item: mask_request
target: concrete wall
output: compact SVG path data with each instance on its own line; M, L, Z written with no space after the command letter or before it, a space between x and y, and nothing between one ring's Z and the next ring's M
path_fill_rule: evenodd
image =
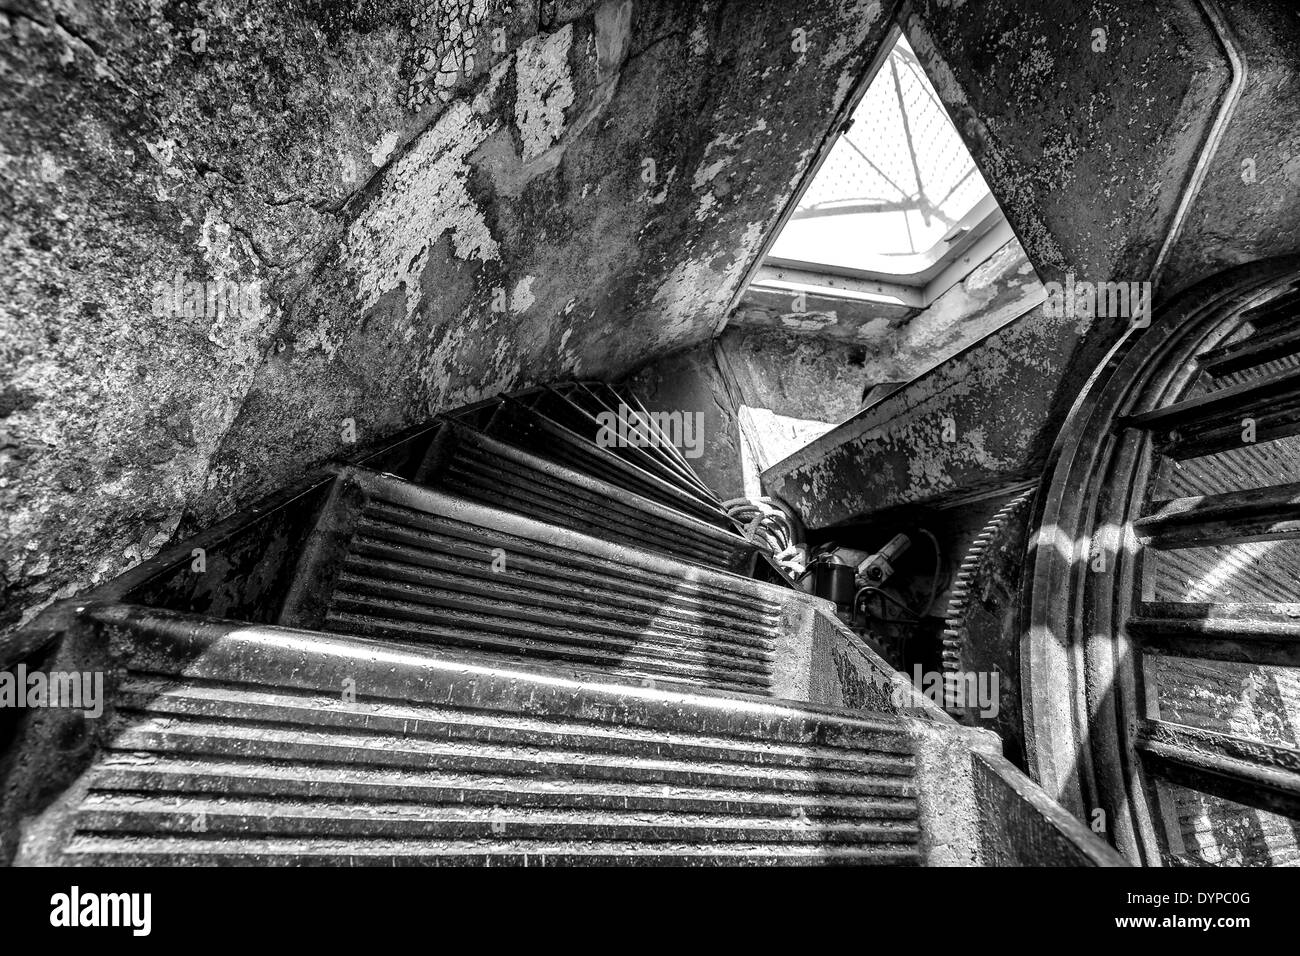
M741 274L829 130L830 120L886 31L890 2L593 2L229 0L162 6L138 0L14 0L0 14L0 243L7 266L0 280L0 513L0 627L153 554L186 516L202 524L285 483L354 438L363 444L443 409L512 387L571 375L614 376L650 356L709 338L731 299ZM154 310L157 282L261 283L238 312Z
M912 0L903 16L907 37L1044 281L1071 269L1098 279L1148 268L1170 222L1200 134L1211 122L1215 95L1226 81L1226 63L1191 1L1165 0L1149 3L1000 0L977 4L932 0Z
M873 382L870 351L864 347L811 336L773 331L761 331L729 326L719 339L746 406L766 409L785 417L834 423L847 419L860 408L863 388Z

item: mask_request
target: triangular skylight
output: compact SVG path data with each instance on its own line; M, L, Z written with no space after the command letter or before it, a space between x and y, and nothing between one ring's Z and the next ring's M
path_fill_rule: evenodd
M850 129L838 139L769 252L769 260L905 277L932 266L960 236L997 207L987 186L905 37L900 37L853 112Z

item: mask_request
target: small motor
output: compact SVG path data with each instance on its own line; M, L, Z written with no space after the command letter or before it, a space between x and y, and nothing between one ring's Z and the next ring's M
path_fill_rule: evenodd
M804 589L817 596L831 601L843 612L849 612L853 599L855 590L854 586L855 566L841 557L831 545L831 549L823 549L813 556L803 574L801 582Z
M894 574L894 562L909 549L911 542L908 536L900 533L891 539L885 546L858 565L856 578L859 584L864 586L881 584Z

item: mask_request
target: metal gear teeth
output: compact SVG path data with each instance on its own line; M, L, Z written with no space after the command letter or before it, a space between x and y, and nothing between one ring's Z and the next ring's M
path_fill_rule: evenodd
M962 655L966 639L966 618L977 573L983 565L990 545L1003 531L1007 523L1033 497L1034 489L1030 489L1011 499L992 517L981 532L976 536L962 561L956 574L945 619L945 629L942 634L942 666L946 675L954 675L960 672Z

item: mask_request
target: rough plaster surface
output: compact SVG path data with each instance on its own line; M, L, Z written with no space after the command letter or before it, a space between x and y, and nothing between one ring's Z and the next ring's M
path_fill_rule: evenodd
M0 559L4 627L148 557L181 527L209 522L335 455L350 434L364 444L444 409L508 388L574 375L615 376L650 356L706 339L724 314L739 280L888 24L882 4L815 0L794 10L782 2L573 2L515 5L493 0L303 0L158 6L138 0L13 0L0 11L0 247L9 266L0 282L0 501L5 521ZM242 315L152 315L155 282L258 282L260 308ZM788 42L795 25L808 29L810 50L798 55Z
M721 336L721 346L725 349L745 403L748 407L766 409L785 417L834 423L844 421L858 411L863 387L870 383L869 354L865 348L814 337L778 332L729 328Z
M1045 281L1070 268L1102 279L1150 265L1175 206L1182 177L1169 175L1162 163L1185 161L1184 147L1209 120L1211 103L1197 97L1193 74L1220 65L1221 57L1190 3L1048 2L1001 0L980 4L914 0L904 20L908 38ZM1093 33L1105 30L1104 49Z

